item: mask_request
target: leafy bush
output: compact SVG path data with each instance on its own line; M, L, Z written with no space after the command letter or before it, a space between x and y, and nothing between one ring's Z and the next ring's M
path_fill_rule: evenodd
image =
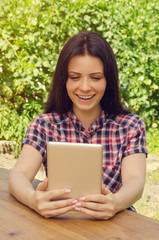
M94 31L102 35L109 42L113 49L117 59L121 84L122 98L126 105L135 113L139 114L145 121L148 128L154 123L159 124L159 105L157 99L159 99L159 83L157 77L158 72L157 68L158 64L157 48L158 38L158 14L159 6L156 0L149 1L145 0L136 1L136 0L67 0L20 0L7 0L0 2L1 7L0 36L0 52L1 56L0 63L0 139L21 141L30 122L35 115L42 112L59 53L65 42L73 35L81 31L89 30Z
M148 145L147 143L148 152L152 155L159 156L159 144L158 146L159 140L159 129L155 128L150 128L147 132L147 141Z

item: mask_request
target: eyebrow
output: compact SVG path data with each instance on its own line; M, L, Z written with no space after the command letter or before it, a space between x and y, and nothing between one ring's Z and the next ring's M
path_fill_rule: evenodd
M100 72L92 72L94 73L90 73L89 75L100 74L104 75L104 73ZM69 71L69 73L80 74L82 73L75 72L73 71Z
M96 74L100 74L104 75L104 73L100 72L96 72L89 74L91 75Z
M77 72L71 71L69 71L69 73L82 74Z

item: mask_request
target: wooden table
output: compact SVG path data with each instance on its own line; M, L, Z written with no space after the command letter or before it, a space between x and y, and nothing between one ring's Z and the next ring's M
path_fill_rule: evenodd
M5 169L0 168L0 240L14 239L21 240L19 239L33 240L47 240L51 239L60 240L99 240L97 239L112 240L159 240L159 221L125 210L118 214L110 220L95 220L84 217L84 215L79 215L79 213L64 215L58 218L46 219L42 217L38 214L27 207L23 205L14 199L10 194L8 190L8 179L9 171ZM37 181L34 181L33 185L37 185Z

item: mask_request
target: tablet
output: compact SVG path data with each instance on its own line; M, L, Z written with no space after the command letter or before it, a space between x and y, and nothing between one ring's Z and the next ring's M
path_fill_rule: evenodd
M48 190L54 189L65 188L71 188L72 192L67 195L67 197L72 198L80 198L82 195L89 194L101 193L102 175L103 150L103 146L100 144L75 143L62 142L47 142L47 159L48 181Z

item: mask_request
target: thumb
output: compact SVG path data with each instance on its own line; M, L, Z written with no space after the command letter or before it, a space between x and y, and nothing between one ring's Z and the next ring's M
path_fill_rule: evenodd
M37 190L41 191L45 191L47 189L48 185L48 178L45 178L43 182L39 183L37 187Z
M111 192L103 183L102 185L102 194L106 195L111 193Z

